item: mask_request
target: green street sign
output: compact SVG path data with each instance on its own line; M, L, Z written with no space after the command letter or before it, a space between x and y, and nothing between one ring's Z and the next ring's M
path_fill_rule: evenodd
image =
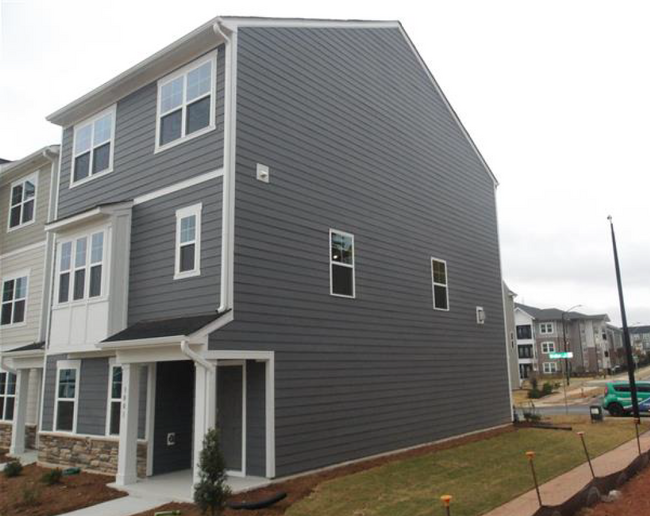
M556 352L554 353L550 353L549 356L550 359L568 359L573 358L573 352Z

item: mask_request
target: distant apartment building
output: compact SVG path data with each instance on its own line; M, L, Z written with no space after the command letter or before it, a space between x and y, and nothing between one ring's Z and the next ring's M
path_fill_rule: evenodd
M511 390L518 389L521 387L521 377L519 373L518 350L516 335L515 308L515 299L517 294L510 289L504 281L503 283L504 319L505 323L507 344L509 375Z
M567 351L573 353L573 357L567 363L572 374L591 373L595 374L609 372L613 366L612 357L613 353L610 342L614 334L609 324L610 319L607 314L589 315L574 311L566 312L556 308L542 309L517 303L515 303L515 317L520 379L527 379L534 373L541 375L555 375L565 371L564 359L551 358L553 353ZM612 337L607 337L611 333Z
M650 352L650 325L646 325L642 326L633 326L629 328L632 347L637 351L642 352Z

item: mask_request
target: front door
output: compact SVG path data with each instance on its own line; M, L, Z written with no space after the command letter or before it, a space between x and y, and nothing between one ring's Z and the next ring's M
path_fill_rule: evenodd
M230 474L241 475L245 474L244 464L245 460L244 443L245 421L245 385L246 379L245 362L238 362L233 364L221 365L217 368L217 425L220 431L222 451L227 468Z

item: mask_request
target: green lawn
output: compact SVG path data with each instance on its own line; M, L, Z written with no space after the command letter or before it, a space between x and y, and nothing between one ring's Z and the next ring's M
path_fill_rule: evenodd
M632 419L608 420L601 424L591 424L584 418L561 418L561 422L570 422L575 432L528 429L523 429L485 440L415 458L390 463L366 471L332 480L319 485L313 494L289 508L286 516L435 516L444 514L438 498L444 494L453 494L452 515L457 516L478 516L510 500L533 487L530 471L524 452L533 449L537 454L535 462L539 480L543 482L571 469L586 460L576 431L583 430L592 457L610 450L635 436Z

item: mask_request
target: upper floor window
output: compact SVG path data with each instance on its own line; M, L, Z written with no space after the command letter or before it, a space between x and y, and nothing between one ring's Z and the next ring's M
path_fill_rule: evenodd
M96 175L111 172L113 163L113 157L115 118L115 105L90 119L75 126L74 131L72 176L71 187Z
M433 305L435 310L449 310L448 286L447 269L447 265L445 261L432 258L431 261L433 289Z
M168 146L205 133L215 127L215 113L214 104L215 100L216 52L185 67L162 79L158 83L157 123L156 132L156 150L160 150Z
M176 210L176 233L175 270L174 279L180 279L200 275L200 254L201 216L202 204L199 204Z
M553 342L542 342L541 345L542 349L542 353L545 354L553 353L556 351L555 348L555 343Z
M4 326L22 323L25 321L27 296L27 288L28 276L26 275L2 280L2 291L0 325Z
M330 291L331 295L354 298L356 293L355 290L355 269L354 246L354 235L331 229L330 232Z
M544 362L543 365L543 370L544 374L552 374L557 373L558 370L557 363L553 362Z
M9 215L8 229L11 230L27 225L35 221L35 208L37 181L37 175L33 175L15 182L11 184Z
M534 354L533 347L532 345L521 345L519 346L518 347L518 357L523 359L530 358L534 358Z
M551 321L546 323L540 323L540 334L553 334L554 332L554 325Z
M532 326L530 325L517 325L516 329L517 335L517 339L532 339Z
M12 421L13 419L15 401L16 387L16 375L12 373L0 371L0 420L7 421Z
M75 301L102 296L102 292L104 253L104 231L85 236L79 237L73 240L62 242L59 247L58 270L58 290L57 297L58 303L65 303L71 300Z

